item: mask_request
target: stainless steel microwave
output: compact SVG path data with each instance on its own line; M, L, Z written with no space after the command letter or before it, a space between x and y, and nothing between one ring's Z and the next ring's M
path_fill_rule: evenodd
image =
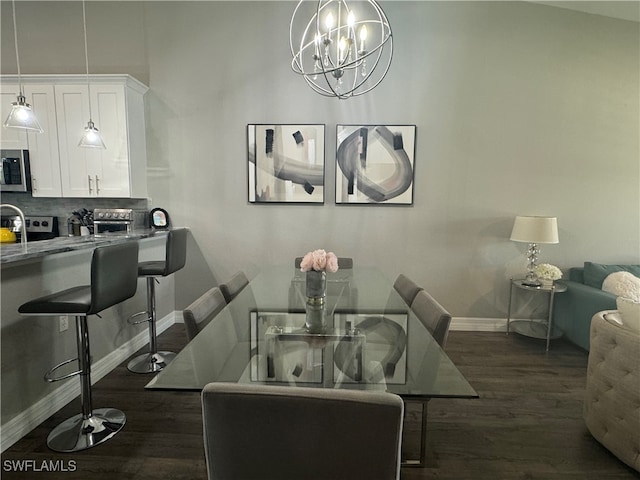
M0 150L2 165L2 169L0 172L0 191L5 192L31 192L31 176L28 150L7 149Z

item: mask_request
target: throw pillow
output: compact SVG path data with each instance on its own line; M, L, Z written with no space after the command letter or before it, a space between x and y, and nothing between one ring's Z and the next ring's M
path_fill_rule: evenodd
M584 284L591 286L595 288L601 289L603 282L609 274L619 271L627 271L640 278L640 265L608 265L591 262L584 262Z
M624 327L634 331L640 333L640 302L635 302L629 299L622 297L617 297L617 308L621 315Z
M624 271L615 272L607 276L602 285L602 290L613 294L618 297L623 297L631 299L637 302L640 302L640 278L639 278L628 272Z

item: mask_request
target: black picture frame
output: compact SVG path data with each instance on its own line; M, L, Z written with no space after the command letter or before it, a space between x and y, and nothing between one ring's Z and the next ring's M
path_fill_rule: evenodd
M416 125L355 125L337 124L336 129L336 174L335 202L339 205L355 204L360 205L413 205L415 160Z
M247 129L248 180L248 203L305 204L324 204L325 176L325 124L248 124Z

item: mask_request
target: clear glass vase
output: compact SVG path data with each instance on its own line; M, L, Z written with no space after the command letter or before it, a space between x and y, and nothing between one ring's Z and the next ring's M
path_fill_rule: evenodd
M326 272L311 270L306 272L306 295L308 299L312 299L317 302L323 302L326 294Z
M326 292L326 272L311 270L306 273L306 293L307 299L306 306L305 329L310 333L321 333L325 331L326 327L325 311L324 307Z
M317 334L326 332L326 321L324 303L317 303L307 302L306 308L305 325L305 330L309 333Z

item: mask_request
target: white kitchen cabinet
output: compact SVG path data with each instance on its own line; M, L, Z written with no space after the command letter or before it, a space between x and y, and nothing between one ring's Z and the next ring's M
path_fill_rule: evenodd
M0 129L0 148L5 149L24 149L28 148L26 131L19 129L2 127ZM4 123L8 116L12 107L12 103L17 101L17 97L19 93L19 87L17 83L3 83L0 86L0 122Z
M148 88L128 75L91 75L90 80L91 99L85 75L27 75L22 77L27 102L31 103L45 132L41 134L10 133L5 142L4 131L0 143L3 148L28 148L31 153L33 196L139 198L145 198L147 194L146 167L146 147L143 97ZM106 150L79 147L78 144L89 119L89 101L91 101L92 119L102 135ZM17 97L17 88L10 80L17 77L3 76L0 99L4 118L8 115L10 104Z
M30 104L44 132L40 133L26 132L25 130L2 127L0 144L3 149L27 149L29 153L32 184L32 197L60 197L62 192L61 186L54 91L54 86L50 84L25 84L23 88L23 93L28 104ZM19 90L18 84L6 84L1 85L2 121L7 117L11 108L11 103L16 101Z
M134 197L141 198L146 196L146 146L144 142L144 121L142 95L129 88L123 83L92 83L90 89L91 99L87 85L55 85L55 91L62 185L62 193L64 197ZM78 144L89 119L89 102L91 102L92 119L102 136L106 149L81 148Z
M62 193L59 163L58 136L54 91L53 85L24 85L24 92L27 102L31 104L40 124L44 131L40 133L27 133L32 183L32 197L60 197Z

